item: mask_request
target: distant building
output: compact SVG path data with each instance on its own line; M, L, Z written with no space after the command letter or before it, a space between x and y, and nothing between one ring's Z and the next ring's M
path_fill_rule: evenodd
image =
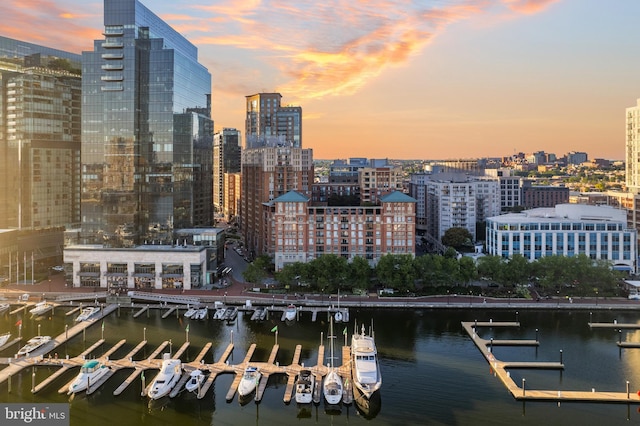
M370 204L377 204L381 197L394 191L398 191L402 192L404 175L402 168L391 165L386 162L368 167L364 167L359 170L358 182L360 189L360 200L361 204L369 203Z
M485 170L486 176L490 176L498 179L500 187L500 208L502 212L507 212L511 211L515 208L521 207L524 208L522 188L526 179L520 176L512 176L512 169L502 168L490 169Z
M487 238L486 245L488 254L509 258L516 254L520 254L529 260L535 260L545 256L560 255L569 257L583 254L593 259L609 260L614 268L635 273L636 269L637 243L637 231L627 225L626 211L606 206L592 206L573 204L562 204L551 208L540 208L518 213L511 213L487 219Z
M310 199L302 194L295 191L291 191L264 205L265 217L268 225L265 251L273 257L276 270L280 270L288 264L313 260L325 254L332 254L343 257L350 261L355 257L362 257L368 260L371 266L375 265L384 254L410 255L415 256L415 199L396 191L381 197L379 206L362 206L318 207L309 205Z
M302 147L302 108L298 106L281 106L282 95L278 93L260 93L246 96L245 141L245 148L255 148L276 142L298 148Z
M573 151L566 154L566 161L567 165L579 165L588 161L588 154L585 152L577 152Z
M460 174L448 173L437 173L432 175L426 174L412 174L408 193L418 201L416 206L418 229L424 230L436 240L440 240L447 230L454 227L459 227L467 229L475 241L476 237L476 224L483 221L488 217L494 216L500 213L500 190L498 181Z
M637 99L637 106L626 108L626 150L625 148L626 160L625 164L626 170L626 186L629 191L636 193L640 193L640 99Z
M218 213L223 213L228 217L225 211L230 209L225 204L227 198L225 192L226 185L225 180L225 173L233 174L241 172L241 149L240 132L232 128L225 128L221 132L214 133L213 146L213 203L215 208ZM235 210L235 206L230 208Z
M529 181L524 181L524 184L522 188L522 198L524 207L528 209L544 207L553 207L559 204L569 203L569 194L570 192L568 187L534 185Z
M223 213L226 220L234 218L239 215L241 194L241 173L225 173L223 177L224 183L224 196Z

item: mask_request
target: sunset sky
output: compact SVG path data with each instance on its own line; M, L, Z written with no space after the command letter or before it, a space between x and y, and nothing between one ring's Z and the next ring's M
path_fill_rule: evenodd
M359 157L406 159L435 159L498 156L542 150L562 156L569 151L587 151L591 158L623 159L624 155L624 110L640 99L640 33L637 22L640 12L639 0L304 0L191 0L147 0L143 3L197 46L200 60L212 74L213 114L217 130L232 126L244 132L244 96L262 92L280 92L284 103L303 107L303 147L314 149L314 159ZM92 49L93 39L103 39L103 1L86 0L3 0L0 4L0 35L78 53Z

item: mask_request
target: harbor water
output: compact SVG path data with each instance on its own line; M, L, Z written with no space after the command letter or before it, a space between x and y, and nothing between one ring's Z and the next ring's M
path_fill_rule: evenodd
M461 326L461 321L520 321L520 328L488 328L478 330L482 337L500 339L539 339L539 347L493 347L496 358L506 361L563 361L565 370L514 370L510 373L518 385L525 379L527 389L625 391L628 380L630 392L640 391L640 349L618 349L618 340L640 342L640 330L589 329L588 322L640 323L640 312L582 311L448 310L350 309L350 324L335 324L336 354L339 358L345 336L353 333L354 320L368 328L373 321L383 380L380 409L366 414L353 405L343 406L340 412L326 412L323 403L300 409L294 400L288 405L282 402L287 380L285 375L271 375L261 403L240 405L236 397L227 403L226 395L233 381L232 374L219 375L202 400L187 392L151 403L141 395L142 383L140 376L118 397L112 393L130 374L131 370L119 370L95 394L70 396L57 391L79 372L74 368L35 395L30 389L56 371L57 367L30 367L0 385L0 402L70 403L70 425L112 426L176 424L185 425L256 425L323 424L342 425L564 425L568 424L597 425L640 424L640 406L623 404L516 401L507 391ZM302 345L300 363L310 367L316 364L319 344L324 343L329 354L327 314L320 314L314 323L310 314L303 314L298 322L288 325L280 320L280 314L271 315L265 322L250 322L250 313L241 313L232 324L214 320L194 321L173 314L163 320L161 310L153 310L134 319L132 308L122 308L101 321L58 348L51 356L60 358L77 356L104 336L106 342L92 354L98 357L122 339L127 341L110 359L121 358L145 338L149 343L133 359L145 359L165 340L171 340L171 349L175 352L189 337L190 345L182 357L183 361L192 361L208 341L214 344L203 360L207 363L216 363L230 341L235 345L228 363L240 364L252 342L258 345L251 360L265 363L276 340L275 325L279 347L276 360L281 365L290 365L296 345ZM53 314L33 319L29 314L0 314L0 333L7 331L17 334L17 321L22 319L22 337L28 338L38 334L56 336L74 324L73 316L64 316L68 308L57 308ZM11 357L18 349L17 345L0 353L0 357ZM146 377L147 385L157 372L148 371Z

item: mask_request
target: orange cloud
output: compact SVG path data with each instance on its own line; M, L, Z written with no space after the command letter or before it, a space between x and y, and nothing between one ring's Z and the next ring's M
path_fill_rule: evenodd
M92 40L101 36L102 10L97 8L91 3L83 3L72 5L52 0L6 0L0 3L0 14L6 22L11 23L2 27L2 35L4 36L72 52L79 53L83 50L91 49Z
M512 10L520 13L531 14L540 12L551 4L558 0L503 0L506 5Z

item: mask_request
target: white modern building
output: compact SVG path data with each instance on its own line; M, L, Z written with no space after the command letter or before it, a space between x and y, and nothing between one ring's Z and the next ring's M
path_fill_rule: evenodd
M531 261L550 255L574 256L584 254L592 259L609 260L616 269L635 272L637 251L637 230L628 227L626 210L606 206L597 206L574 204L561 204L553 208L540 208L493 217L487 220L487 237L486 246L489 254L509 258L518 253Z
M127 248L112 248L99 245L74 245L66 247L64 251L64 260L67 272L67 283L75 287L107 289L111 291L132 289L139 290L164 289L196 289L214 282L216 269L224 260L224 230L219 228L201 228L197 229L185 229L176 231L177 240L174 245L158 244L148 244Z
M635 193L640 192L640 99L637 99L637 106L626 108L626 145L625 149L626 159L625 163L626 171L626 185L628 190Z

